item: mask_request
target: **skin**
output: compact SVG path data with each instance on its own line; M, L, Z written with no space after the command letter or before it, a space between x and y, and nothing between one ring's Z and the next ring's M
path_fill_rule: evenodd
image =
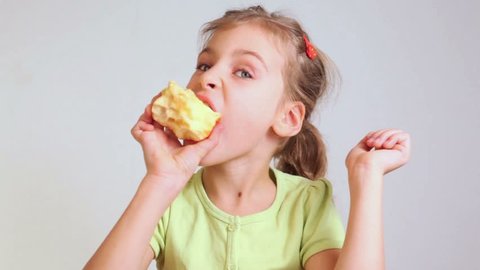
M214 109L222 114L222 119L207 139L197 143L189 142L182 145L172 133L153 121L151 113L151 102L130 132L142 147L146 166L146 174L132 200L117 223L87 264L84 269L146 269L154 257L149 244L151 233L164 212L183 188L199 165L205 166L203 177L205 189L209 197L217 207L230 214L243 216L259 212L269 207L273 202L277 188L268 174L270 160L278 144L284 139L295 135L300 131L306 110L302 103L287 101L284 97L284 82L281 71L285 60L272 39L260 28L250 23L216 33L198 57L198 65L188 85L197 95L208 99ZM329 250L320 252L307 259L305 269L383 269L383 232L381 203L383 175L405 164L410 156L409 134L395 129L372 131L352 149L346 158L351 196L351 209L344 248L340 250ZM249 35L256 35L255 39L243 39Z
M305 269L309 270L318 269L385 269L384 253L382 196L383 192L383 179L384 175L402 166L410 159L410 137L408 133L397 129L383 129L368 133L349 153L345 162L348 170L350 194L350 210L344 246L341 250L330 250L321 252L314 255L306 262Z

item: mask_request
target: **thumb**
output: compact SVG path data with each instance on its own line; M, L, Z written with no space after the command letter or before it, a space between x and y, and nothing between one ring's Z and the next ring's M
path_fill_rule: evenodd
M193 172L199 164L203 157L204 157L219 143L220 134L223 130L223 124L218 123L215 127L210 135L207 139L201 141L194 144L189 144L182 149L178 156L181 160L186 169Z

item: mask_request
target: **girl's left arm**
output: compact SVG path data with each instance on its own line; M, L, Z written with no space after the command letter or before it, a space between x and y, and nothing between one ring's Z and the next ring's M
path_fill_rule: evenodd
M385 269L384 252L383 225L383 176L388 173L402 166L410 159L410 137L408 133L395 129L383 129L368 134L351 150L346 159L346 164L348 171L350 194L350 210L344 246L341 250L329 250L318 253L309 258L305 265L305 270L319 270L323 269L348 270L354 269L359 270L366 269L370 270Z

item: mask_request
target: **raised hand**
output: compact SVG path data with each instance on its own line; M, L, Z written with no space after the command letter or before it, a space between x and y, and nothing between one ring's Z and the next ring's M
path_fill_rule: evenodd
M381 173L386 174L404 165L410 159L410 135L402 130L394 129L381 129L383 130L374 131L367 134L349 153L346 159L346 165L349 171L357 169L361 167L376 171Z

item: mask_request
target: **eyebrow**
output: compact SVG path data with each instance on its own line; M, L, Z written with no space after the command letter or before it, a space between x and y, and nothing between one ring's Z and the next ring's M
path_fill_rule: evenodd
M258 60L260 61L264 68L268 71L268 68L262 56L259 54L257 52L243 49L238 49L233 52L233 55L237 56L238 55L250 55L254 57ZM216 54L214 50L213 49L209 47L205 47L199 54L199 56L204 53L211 54Z

